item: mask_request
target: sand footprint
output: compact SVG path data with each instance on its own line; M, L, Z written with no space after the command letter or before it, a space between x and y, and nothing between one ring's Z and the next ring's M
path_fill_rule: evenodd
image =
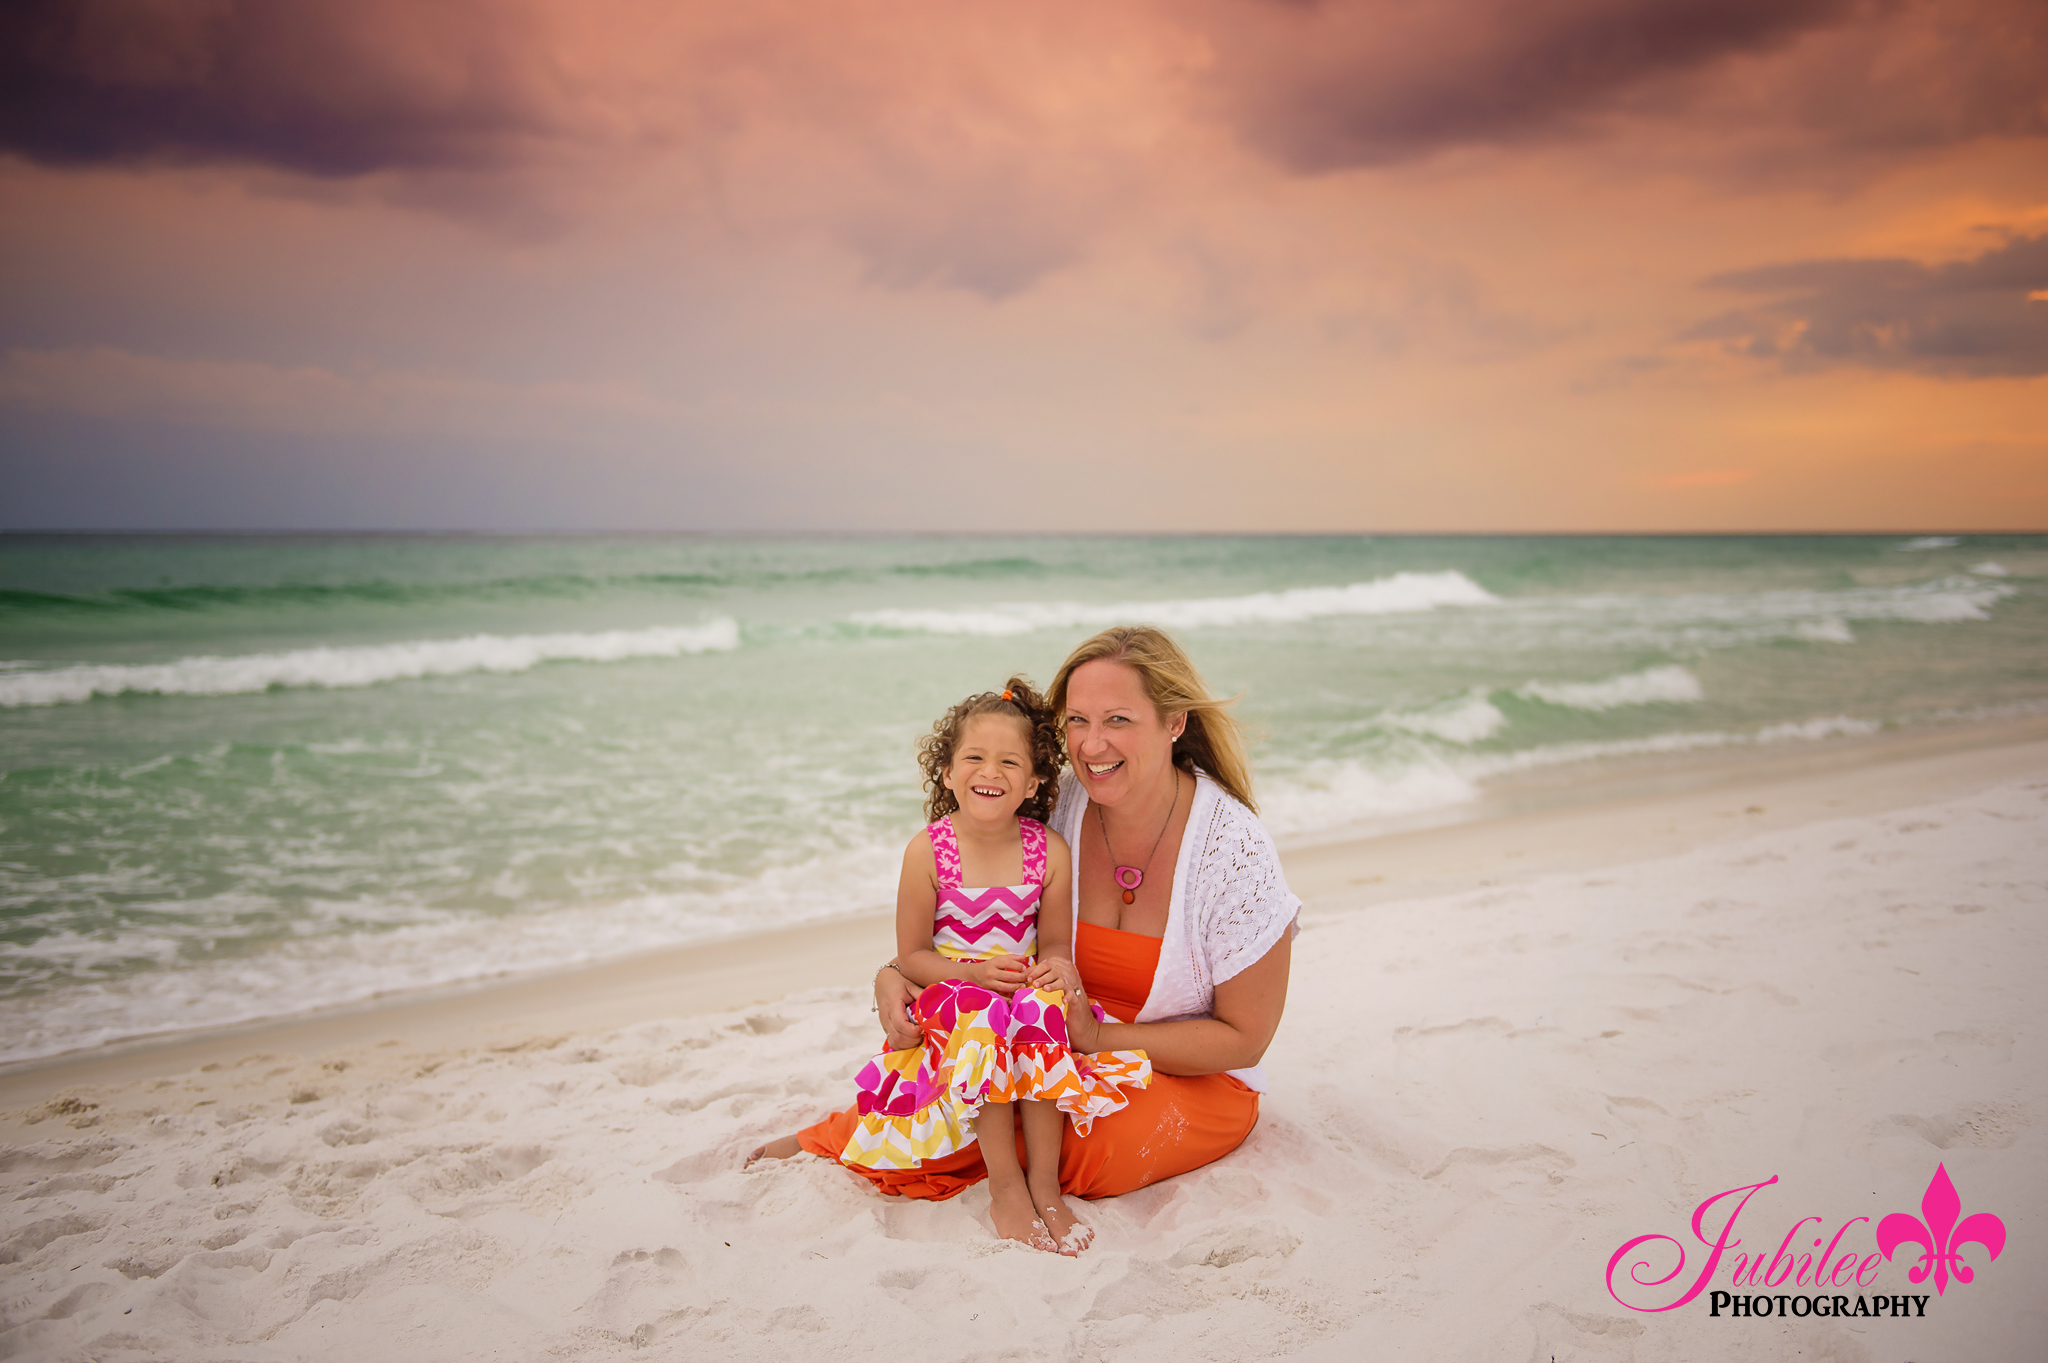
M1302 1244L1300 1237L1276 1222L1263 1221L1225 1225L1200 1234L1166 1260L1169 1265L1175 1267L1227 1268L1253 1260L1284 1260Z

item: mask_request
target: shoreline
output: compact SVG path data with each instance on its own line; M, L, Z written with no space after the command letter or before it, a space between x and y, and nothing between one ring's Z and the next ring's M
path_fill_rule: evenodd
M2048 944L2048 735L2027 725L1745 762L1629 770L1563 804L1523 789L1538 809L1287 854L1306 908L1258 1122L1241 1148L1202 1169L1075 1209L1097 1241L1073 1260L996 1240L984 1185L939 1204L882 1197L830 1161L803 1157L744 1168L745 1152L843 1105L879 1041L863 983L885 915L389 1007L49 1066L13 1080L0 1130L10 1281L0 1352L35 1358L294 1360L343 1356L782 1359L819 1352L881 1361L917 1337L937 1359L983 1358L989 1339L1029 1340L1034 1356L1127 1359L1555 1358L1670 1363L1804 1356L1852 1360L2031 1356L2048 1205L2048 1006L2037 987ZM1814 1223L1852 1258L1857 1292L1908 1293L1911 1255L1881 1256L1875 1220L1919 1205L1944 1171L1967 1212L1998 1216L2013 1234L1996 1260L1972 1243L1964 1279L1911 1319L1732 1319L1665 1287L1669 1257L1617 1280L1618 1246L1689 1249L1684 1282L1730 1288ZM1687 1231L1698 1208L1747 1189L1736 1261L1707 1263Z
M1731 838L1831 817L1878 813L1938 801L2048 768L2048 716L2018 720L1976 721L1796 745L1605 759L1595 765L1540 769L1497 778L1479 800L1374 833L1358 827L1281 842L1290 885L1304 901L1304 921L1395 900L1432 897L1559 872L1612 866L1676 854ZM540 1036L610 1030L648 1020L720 1013L818 989L860 989L889 948L892 913L879 907L818 922L710 942L657 948L610 960L382 996L325 1010L137 1038L0 1066L0 1112L23 1108L74 1088L118 1085L225 1064L258 1051L307 1058L379 1044L438 1050L499 1047ZM1367 859L1375 873L1356 874Z

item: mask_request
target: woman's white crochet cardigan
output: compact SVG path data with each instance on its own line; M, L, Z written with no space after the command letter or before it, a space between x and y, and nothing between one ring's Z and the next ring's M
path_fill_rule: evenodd
M1212 1016L1215 987L1259 960L1287 933L1297 932L1300 900L1289 890L1272 840L1255 814L1198 771L1193 804L1181 845L1158 965L1147 1002L1135 1022L1153 1022ZM1074 866L1079 866L1079 834L1089 798L1071 768L1060 775L1060 793L1051 825L1074 849ZM1262 1070L1258 1066L1229 1072L1260 1093L1266 1091ZM1078 932L1079 886L1076 874L1072 907Z

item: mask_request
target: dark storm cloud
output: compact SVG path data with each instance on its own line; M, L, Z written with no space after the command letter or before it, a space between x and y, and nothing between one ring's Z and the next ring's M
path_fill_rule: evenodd
M1722 341L1736 353L1779 360L1791 369L1811 369L1843 364L1960 377L2024 376L2048 373L2048 235L2017 239L1971 260L1933 267L1905 259L1829 260L1781 264L1716 276L1705 283L1716 289L1791 296L1758 307L1723 315L1693 328L1688 337Z
M981 129L1031 107L1038 87L1102 79L1074 51L1019 47L994 0L876 11L836 3L638 6L566 0L15 0L0 8L0 147L55 166L158 161L257 163L325 177L385 170L486 172L519 162L542 142L662 128L655 142L722 138L762 114L813 121L842 146L892 148L910 125ZM1133 7L1101 36L1168 53L1194 31L1212 60L1188 66L1206 109L1274 162L1303 173L1396 162L1463 145L1536 144L1649 118L1672 155L1728 143L1741 163L1797 168L2000 135L2048 136L2048 2L2033 0L1192 0L1151 10ZM1115 140L1115 116L1072 143L1049 141L1039 154L1054 160Z
M1948 143L1988 134L2040 135L2048 128L2048 9L2038 0L1457 0L1424 6L1395 0L1215 0L1216 80L1227 114L1247 140L1286 165L1312 172L1396 162L1460 145L1532 143L1580 133L1602 117L1620 114L1672 119L1682 130L1881 150Z
M1846 0L1479 0L1420 6L1373 0L1330 0L1320 4L1263 5L1242 24L1245 43L1224 46L1218 67L1225 81L1236 85L1251 138L1298 169L1317 170L1387 162L1473 141L1515 141L1554 131L1559 122L1604 105L1616 94L1657 76L1696 68L1728 54L1768 46L1840 14Z
M475 0L412 6L369 0L14 0L0 10L0 147L48 164L242 161L321 176L347 176L380 169L489 168L513 158L520 143L549 133L550 81L527 49L523 8L515 4L486 5Z

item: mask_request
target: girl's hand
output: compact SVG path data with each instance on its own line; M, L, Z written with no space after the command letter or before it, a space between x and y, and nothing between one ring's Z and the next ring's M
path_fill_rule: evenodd
M1025 958L1008 955L1002 955L975 964L970 968L972 982L1006 996L1013 994L1026 983L1026 969Z
M1040 959L1029 972L1028 983L1035 989L1065 992L1070 1000L1079 996L1084 990L1077 968L1072 961L1061 957L1046 957Z

